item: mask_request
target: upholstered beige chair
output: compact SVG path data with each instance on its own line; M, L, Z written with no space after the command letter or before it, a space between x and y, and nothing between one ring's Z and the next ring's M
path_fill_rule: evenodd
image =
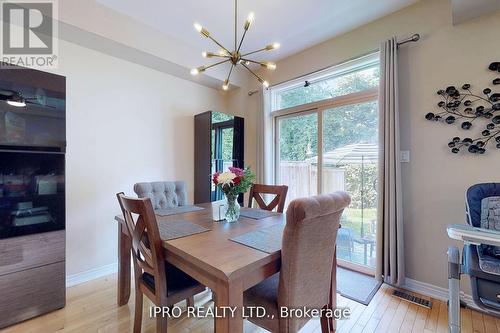
M278 333L298 332L306 323L310 319L298 318L279 318L280 307L321 309L327 307L335 307L335 281L336 277L335 242L340 219L344 209L350 204L350 196L344 192L336 192L331 194L293 200L288 207L286 214L286 224L283 235L282 244L282 266L280 272L244 292L244 306L264 306L267 310L267 314L274 314L274 319L269 317L261 318L248 318L254 323L272 332ZM322 332L333 330L333 322L328 323L326 319L322 319Z

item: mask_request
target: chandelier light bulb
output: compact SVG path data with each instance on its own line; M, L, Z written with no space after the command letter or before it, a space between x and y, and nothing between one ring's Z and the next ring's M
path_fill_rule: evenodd
M201 66L196 68L191 69L191 75L193 75L194 76L199 74L200 73L205 71L205 66Z
M226 91L227 91L229 87L229 83L227 79L226 79L223 85L222 84L222 89Z
M269 85L268 81L263 81L262 84L266 89L267 87L268 89Z
M194 23L194 27L196 31L197 31L202 35L205 37L209 37L210 34L209 33L206 29L202 27L202 25L198 23Z
M271 50L278 49L280 46L280 44L276 42L271 44L270 44L265 47L266 50Z
M246 21L245 22L244 29L247 30L248 30L251 24L253 23L255 16L253 12L250 12L248 16Z
M209 57L207 52L205 51L203 52L202 53L202 57L207 58Z
M270 70L275 70L276 68L276 64L271 62L264 62L260 64L262 65L261 66L265 67Z

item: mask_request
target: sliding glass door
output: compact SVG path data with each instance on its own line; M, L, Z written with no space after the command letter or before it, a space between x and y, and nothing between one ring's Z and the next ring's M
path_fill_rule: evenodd
M375 253L377 210L378 143L378 110L376 101L364 102L321 110L323 127L322 138L321 171L322 193L329 193L339 190L347 191L351 196L351 204L344 212L337 240L337 259L356 265L360 265L371 269L375 268Z
M296 198L342 190L351 194L352 204L344 211L337 239L337 256L341 265L367 273L373 273L376 261L377 189L378 163L378 101L379 67L378 54L374 54L292 81L271 88L271 106L274 122L275 148L275 183L289 185L287 203Z
M337 257L346 266L370 273L375 267L375 253L377 210L378 142L378 116L377 103L374 99L357 103L333 107L325 107L282 116L276 118L276 139L278 148L276 152L276 183L289 185L287 203L296 198L341 190L350 193L353 202L342 216L342 225L337 238Z
M318 113L315 111L301 113L297 115L292 115L280 118L277 125L279 152L277 156L277 165L276 174L277 184L285 184L289 186L286 205L292 200L296 198L314 195L318 193L318 166L311 161L318 153Z

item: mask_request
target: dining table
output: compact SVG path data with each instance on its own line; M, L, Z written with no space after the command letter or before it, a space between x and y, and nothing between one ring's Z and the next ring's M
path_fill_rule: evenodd
M213 220L212 203L196 204L202 209L184 213L164 216L156 215L157 223L164 221L176 221L180 223L190 222L210 230L208 231L163 241L163 245L166 261L177 267L210 289L215 293L215 307L237 307L236 315L232 316L216 316L215 321L215 332L220 333L238 333L243 332L243 319L242 312L244 291L278 272L281 264L281 251L279 247L271 251L265 251L235 242L232 238L265 228L273 229L281 233L283 229L273 227L285 223L285 215L281 213L274 213L259 219L241 216L236 222L229 223L225 221L217 222ZM120 306L128 303L131 287L131 239L122 215L118 215L115 219L118 223L118 286L117 301Z

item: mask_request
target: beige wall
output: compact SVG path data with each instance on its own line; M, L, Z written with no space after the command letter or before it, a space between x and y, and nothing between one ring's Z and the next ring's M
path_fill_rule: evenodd
M117 262L116 224L112 218L120 211L115 196L120 190L133 195L132 187L135 182L144 181L184 179L188 182L189 195L192 200L194 158L193 153L193 115L208 110L225 110L225 99L218 91L144 67L115 58L60 40L59 49L59 68L56 72L67 77L67 274L71 275Z
M411 151L411 162L403 166L405 238L407 276L412 279L446 288L447 275L446 252L448 245L459 244L448 240L445 230L447 224L464 222L464 192L470 185L480 182L500 181L500 175L496 170L500 164L500 152L492 148L485 156L453 155L448 152L447 143L452 136L465 134L456 127L430 123L423 118L426 113L434 110L438 100L435 91L450 84L461 85L466 82L470 83L480 91L496 76L486 68L490 62L500 60L500 45L496 42L500 28L500 13L482 17L457 26L452 26L449 0L423 0L417 4L348 33L315 46L278 62L278 69L273 73L266 72L265 77L274 84L365 54L378 48L379 42L391 36L405 37L415 33L421 33L422 41L402 46L400 54L400 82L402 149ZM251 79L247 87L233 92L228 105L229 109L238 109L245 113L247 118L247 163L255 167L256 158L255 144L256 130L255 119L259 96L247 97L247 91L259 86Z

